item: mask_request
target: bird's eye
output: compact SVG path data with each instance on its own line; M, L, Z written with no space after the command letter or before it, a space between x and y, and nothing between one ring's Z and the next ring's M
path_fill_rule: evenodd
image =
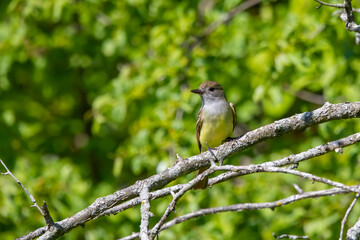
M210 90L208 91L212 91L216 90L212 87L208 89Z

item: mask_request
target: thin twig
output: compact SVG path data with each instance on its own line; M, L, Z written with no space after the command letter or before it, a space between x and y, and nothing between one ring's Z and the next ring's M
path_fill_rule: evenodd
M298 193L298 194L302 194L304 191L295 183L293 184L292 184L294 188L295 188Z
M356 202L359 197L359 193L357 193L355 197L347 210L342 221L341 222L341 228L339 240L342 240L343 238L343 233L345 225L346 222L350 213L355 205Z
M339 8L345 8L344 4L331 4L318 0L313 0L315 1L319 3L320 3L320 8L323 4L325 6Z
M311 239L307 236L301 236L293 235L283 234L279 236L278 237L275 233L271 234L275 237L273 238L280 239L295 239L293 240L298 239Z
M29 197L33 204L31 207L36 207L41 214L44 218L46 225L49 227L54 225L54 222L52 218L51 217L46 204L44 200L43 202L43 206L41 207L37 204L36 200L33 196L28 190L12 173L5 164L1 158L0 161L3 166L6 170L6 172L5 173L0 171L0 174L3 175L10 175L23 189Z
M4 175L10 175L23 189L30 198L33 203L34 204L30 207L36 207L42 215L44 215L40 207L37 203L35 199L32 195L22 183L15 177L7 167L4 162L0 159L1 164L3 165L7 172L3 173L2 171L1 174Z
M128 209L137 205L141 203L140 197L136 197L128 201L113 207L102 213L98 215L95 219L101 217L111 215L115 215L118 213ZM150 200L152 200L160 198L167 196L171 194L171 192L176 192L183 188L184 184L179 184L177 185L158 190L149 193L150 195Z
M240 172L244 173L241 175L246 175L250 173L262 172L271 173L284 173L293 175L301 177L305 179L307 179L313 182L318 182L326 184L331 186L340 188L353 192L360 193L360 188L353 188L341 183L330 180L329 179L320 177L309 173L291 169L276 167L262 167L258 165L242 166L224 165L226 166L218 166L214 169L217 171L227 171Z

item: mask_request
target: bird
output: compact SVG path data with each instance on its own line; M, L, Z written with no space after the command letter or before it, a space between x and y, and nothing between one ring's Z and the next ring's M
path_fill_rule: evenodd
M196 135L197 143L200 153L207 151L209 149L219 146L227 139L232 137L233 131L237 122L237 117L234 104L228 102L222 87L217 81L205 81L197 89L191 90L191 92L200 95L202 101L202 105L198 114L196 125ZM208 185L208 178L207 176L194 186L194 189L206 189ZM197 170L195 177L206 170L209 167L204 167Z

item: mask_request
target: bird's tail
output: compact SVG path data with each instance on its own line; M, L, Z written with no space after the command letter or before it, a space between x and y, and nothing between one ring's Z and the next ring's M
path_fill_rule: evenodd
M195 190L202 189L206 189L208 185L208 176L206 176L206 177L196 184L194 187ZM207 167L203 167L205 168L200 168L200 169L196 171L196 173L195 177L202 173L203 172L209 168Z

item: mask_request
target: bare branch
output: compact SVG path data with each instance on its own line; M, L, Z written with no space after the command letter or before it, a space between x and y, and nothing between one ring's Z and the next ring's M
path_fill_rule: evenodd
M172 191L170 192L173 196L173 199L166 210L162 217L159 221L153 228L151 231L151 234L152 238L153 238L158 235L159 232L161 228L170 214L170 213L174 211L177 202L186 192L190 190L199 182L205 177L209 175L214 172L217 168L218 167L214 164L208 169L200 174L188 183L183 185L183 186L180 191L178 191L175 195Z
M33 231L26 235L15 239L16 240L21 240L34 239L42 235L48 230L49 230L48 227L42 227L38 229L34 231Z
M294 183L293 186L296 190L298 193L299 194L303 193L304 192L298 185Z
M349 146L354 144L360 142L360 132L355 134L351 135L338 140L333 141L323 145L318 146L298 154L291 155L282 159L277 160L263 163L255 166L258 167L279 167L291 164L297 164L305 160L326 154L326 153L337 150L337 149ZM209 187L220 181L225 181L231 178L246 174L242 172L227 172L221 174L215 178L209 179Z
M84 223L92 219L125 200L129 200L139 196L140 191L145 182L149 185L149 192L161 188L179 177L203 167L208 167L211 165L210 161L212 154L208 151L201 154L187 158L162 172L143 180L139 181L132 185L107 196L98 198L93 204L72 216L56 223L55 222L56 230L53 229L46 232L44 238L52 239L63 234L80 225L84 225ZM327 103L320 108L313 111L295 115L291 117L280 120L247 133L240 138L227 142L220 146L212 150L215 156L221 161L236 153L241 151L257 143L267 139L277 137L288 132L302 130L308 127L325 122L338 119L357 118L360 114L360 102L333 104Z
M304 152L287 157L282 159L264 163L252 166L256 168L272 167L274 166L279 167L284 166L290 164L296 164L303 161L316 157L335 150L340 146L345 147L356 143L360 141L360 132L341 139L322 145L316 147L308 150ZM100 217L105 215L116 214L127 209L140 204L140 198L135 198L129 201L113 207L96 217ZM171 192L177 192L185 186L182 184L178 184L178 185L166 188L150 193L151 200L163 197L171 194ZM219 177L215 177L209 180L212 186L225 180L220 174ZM230 178L229 176L234 177L244 174L239 172L228 172L222 174L226 176L226 180ZM299 188L297 190L300 194L303 190Z
M302 177L309 180L324 183L329 185L334 186L349 192L360 192L359 186L347 186L343 184L313 175L308 173L302 172L296 170L276 167L259 167L259 165L241 166L234 166L230 165L222 166L216 166L214 165L206 171L209 171L213 169L217 171L242 171L246 172L246 174L263 172L276 173L285 173L294 175ZM191 181L191 185L184 188L175 195L173 200L170 204L163 216L157 225L152 230L153 234L152 237L156 236L162 228L164 222L169 215L174 209L177 201L185 192L193 187L195 183L200 180L200 176L195 179ZM289 235L282 235L281 239L286 237L284 236L289 236L286 238L295 239L308 239L301 236ZM133 234L122 239L133 239L138 237L138 234ZM276 201L276 207L284 205L281 201ZM302 195L305 193L300 193L296 195ZM251 210L250 208L246 210Z
M209 208L203 209L186 214L182 216L177 217L166 223L163 226L160 230L161 231L165 230L175 225L189 220L195 218L203 216L225 212L237 212L247 210L258 210L266 208L273 209L280 206L287 205L300 200L312 198L316 198L341 194L349 193L349 191L343 189L337 188L333 188L331 189L315 191L305 192L301 194L296 194L286 198L271 202L257 203L245 203L219 207ZM139 233L134 233L126 237L119 239L122 240L127 240L136 239L139 235ZM350 188L356 188L360 187L360 185L354 185Z
M243 173L240 175L245 175L253 173L263 172L270 173L284 173L293 175L301 177L305 179L307 179L314 182L314 181L326 184L332 186L344 189L350 191L348 192L353 192L360 193L360 189L347 186L341 183L337 182L308 173L295 170L291 169L276 167L263 167L259 165L241 166L237 166L229 165L216 167L217 172L218 171L228 171L239 172Z
M113 207L95 217L95 219L99 217L111 215L115 215L118 213L135 206L141 203L140 197L136 197L128 201ZM150 195L150 200L152 200L170 195L172 191L173 192L176 192L183 188L185 184L178 184L178 185L158 190L149 193Z
M360 237L360 218L359 218L355 225L349 229L348 228L347 235L347 240L358 240ZM355 199L354 198L353 202L357 202L354 200L356 199L358 198L358 194L357 194ZM350 212L351 211L350 207L349 207L348 211ZM349 205L351 206L353 204ZM345 220L345 217L344 218Z
M345 7L344 4L331 4L318 0L313 0L315 1L321 4L320 5L319 7L323 6L321 5L332 7L339 8L343 8Z
M341 228L339 240L342 240L343 238L343 233L345 225L345 224L350 213L355 205L356 202L359 197L359 193L357 194L356 195L354 199L347 210L343 219L341 223Z
M316 8L320 8L322 5L331 7L340 8L344 9L344 12L340 14L340 18L345 22L345 26L348 31L356 32L356 36L355 41L357 45L360 41L360 25L356 25L355 18L353 12L357 12L359 10L357 9L353 9L352 6L351 1L353 0L344 0L344 4L331 4L318 0L313 0L321 4Z
M45 201L43 201L43 205L41 207L45 221L48 227L49 229L49 227L54 225L54 222L47 207L47 205Z
M360 237L360 217L359 219L354 226L350 228L347 232L347 240L358 240Z
M279 236L277 236L274 232L273 234L274 238L279 239L311 239L307 236L299 236L293 235L283 234Z
M6 172L5 173L1 172L2 175L10 175L23 189L29 197L33 203L32 207L36 207L43 216L43 213L40 207L37 203L35 199L32 195L22 183L15 177L7 167L4 162L0 159L0 161L3 166L6 170Z
M352 10L351 0L344 0L344 4L345 14L339 15L346 24L345 25L347 30L355 32L360 33L360 26L355 23L355 18L353 14L353 8Z
M34 204L30 207L36 207L43 216L46 224L49 227L53 225L54 225L53 219L51 217L46 204L44 200L43 202L43 206L41 207L37 204L36 200L23 184L17 179L7 167L5 163L4 163L1 158L0 161L3 166L6 170L6 172L4 173L0 171L1 175L10 175L23 189L29 197L33 203Z
M345 147L356 143L360 141L360 132L329 143L318 146L301 153L289 156L285 158L256 165L254 165L255 168L274 167L281 167L290 164L296 164L303 161L325 154L329 152L334 151L340 146ZM140 198L137 197L124 203L115 206L104 212L96 217L100 217L105 215L116 214L127 209L140 204ZM173 186L159 190L150 193L151 200L159 198L170 195L172 192L176 192L183 188L185 184L179 184L174 186ZM224 181L224 178L228 179L234 177L242 175L240 172L228 172L208 180L212 186L221 182ZM296 190L301 194L302 189Z
M291 117L280 120L249 132L245 134L241 137L232 141L225 143L213 151L219 160L224 159L229 156L241 151L257 143L266 139L278 137L279 136L290 131L295 131L302 130L313 125L333 120L340 119L359 117L360 111L360 102L356 102L354 103L335 104L325 103L322 107L310 112L306 112L301 114L297 114ZM210 165L208 160L208 152L203 153L207 157L206 164L202 165L202 160L198 161L201 167Z
M145 185L142 189L140 193L141 205L141 215L140 234L140 239L143 240L148 240L150 239L148 234L149 222L149 218L153 216L153 215L150 211L150 205L149 198L150 198L149 194L149 190L148 186Z

